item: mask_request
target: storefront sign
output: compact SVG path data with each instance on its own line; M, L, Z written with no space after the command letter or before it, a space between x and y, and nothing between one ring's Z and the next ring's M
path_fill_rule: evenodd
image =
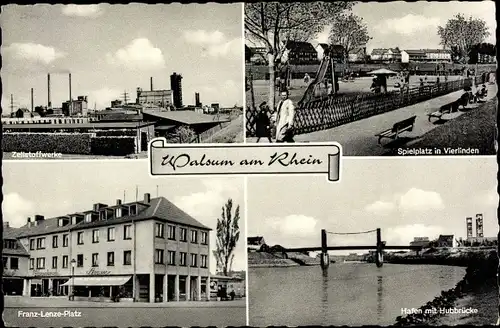
M35 276L42 277L55 276L59 276L59 274L58 272L44 271L34 271L33 274Z
M111 271L103 271L97 270L93 268L89 270L85 273L88 275L110 275L111 273Z

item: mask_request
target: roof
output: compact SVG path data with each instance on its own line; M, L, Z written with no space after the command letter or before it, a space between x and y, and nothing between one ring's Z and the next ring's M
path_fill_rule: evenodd
M319 43L318 46L319 48L320 46L323 50L327 50L329 47L329 45L325 43Z
M151 219L155 219L208 230L213 230L204 225L180 209L164 197L152 198L149 204L138 202L127 203L121 205L130 205L139 203L148 207L142 211L138 215L132 216L126 216L114 219L91 222L84 222L58 227L58 217L38 221L37 225L29 227L27 224L19 228L16 238L23 237L34 236L54 233L72 230L82 230L97 227ZM111 208L117 206L109 206L105 208Z
M264 238L260 236L256 236L258 237L247 237L247 244L258 244L264 240Z
M34 124L30 123L24 124L3 124L2 127L4 130L9 129L17 130L26 129L100 129L104 128L115 129L122 129L142 127L154 124L153 122L95 122L93 123L83 123L61 124Z
M285 48L293 52L304 52L317 53L316 49L314 48L312 44L308 42L288 41Z
M161 119L165 119L182 123L183 124L191 125L208 123L212 123L229 122L230 120L229 118L217 120L217 116L209 115L187 110L173 111L150 111L144 110L143 115L149 115Z
M420 55L424 56L426 54L424 50L418 49L416 50L404 50L407 54L412 55Z
M388 50L386 49L373 49L371 53L371 55L382 55Z
M424 49L423 51L426 53L450 53L451 55L451 51L446 49Z
M17 239L21 232L21 229L17 228L8 227L4 227L2 239L5 240L10 239L15 240L17 247L16 249L4 248L2 248L2 254L8 255L29 256L28 252L24 247Z
M161 126L157 126L156 125L155 130L162 131L167 131L172 129L176 127L175 125L159 125Z

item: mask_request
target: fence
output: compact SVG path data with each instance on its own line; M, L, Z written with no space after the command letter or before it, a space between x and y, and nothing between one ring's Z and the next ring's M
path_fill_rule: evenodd
M402 91L397 91L379 94L364 94L348 96L333 96L323 99L314 100L296 108L294 123L295 134L303 134L335 127L407 106L462 89L473 82L470 79L459 80L413 88ZM246 137L254 137L256 132L255 121L257 111L254 109L248 108L246 112ZM476 84L481 82L481 77L476 77Z

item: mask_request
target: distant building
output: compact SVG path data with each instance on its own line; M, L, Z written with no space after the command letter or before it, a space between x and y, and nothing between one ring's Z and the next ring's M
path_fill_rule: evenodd
M496 56L494 56L486 54L478 53L478 63L483 64L487 64L496 63Z
M426 61L427 57L427 55L425 51L420 49L416 50L403 50L401 53L401 63L418 62L422 62Z
M220 107L219 103L212 103L211 105L211 109L212 107L215 113L219 112Z
M349 52L348 57L348 61L351 62L363 62L365 59L365 49L363 48L359 48Z
M195 106L197 107L201 107L202 105L201 101L200 100L200 95L197 91L195 94Z
M418 246L424 248L429 246L430 242L429 237L414 237L414 239L411 243L410 241L410 246Z
M317 58L318 60L322 60L324 56L325 51L327 51L329 47L329 45L325 43L319 43L316 47L317 54Z
M87 96L78 96L76 100L68 101L62 103L62 111L65 116L87 116L88 112L88 103Z
M111 101L111 108L120 107L123 103L123 101L119 99Z
M25 108L20 108L15 112L14 116L17 118L31 118L31 113L29 109Z
M136 103L145 107L150 107L154 106L162 108L167 108L173 105L173 94L172 90L163 90L145 91L140 88L137 88L137 96ZM113 102L111 107L120 107L118 106L113 106Z
M263 246L261 245L265 245L265 242L264 237L260 236L256 236L258 237L247 237L247 248L253 250L258 250Z
M401 51L397 47L395 48L391 48L373 49L371 55L371 60L377 61L390 62L399 62L401 59Z
M182 77L181 75L174 72L170 77L171 85L171 89L173 93L173 105L177 108L182 108L183 106L182 93Z
M316 50L311 43L305 42L289 41L286 45L286 49L283 55L283 61L288 61L289 64L294 65L299 65L316 64L318 61L318 55Z
M248 47L248 48L250 52L251 56L249 61L254 64L261 65L259 64L264 64L266 63L266 59L267 51L265 47L251 47L253 48Z
M437 241L437 246L440 247L453 247L454 245L454 235L440 235Z
M451 62L452 58L451 51L443 49L424 49L425 55L426 56L425 61L430 62Z

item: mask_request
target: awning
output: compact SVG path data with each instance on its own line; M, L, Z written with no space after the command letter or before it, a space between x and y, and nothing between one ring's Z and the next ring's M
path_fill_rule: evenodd
M123 285L128 282L131 278L131 276L126 276L124 277L77 277L71 278L65 283L60 286L118 286Z

